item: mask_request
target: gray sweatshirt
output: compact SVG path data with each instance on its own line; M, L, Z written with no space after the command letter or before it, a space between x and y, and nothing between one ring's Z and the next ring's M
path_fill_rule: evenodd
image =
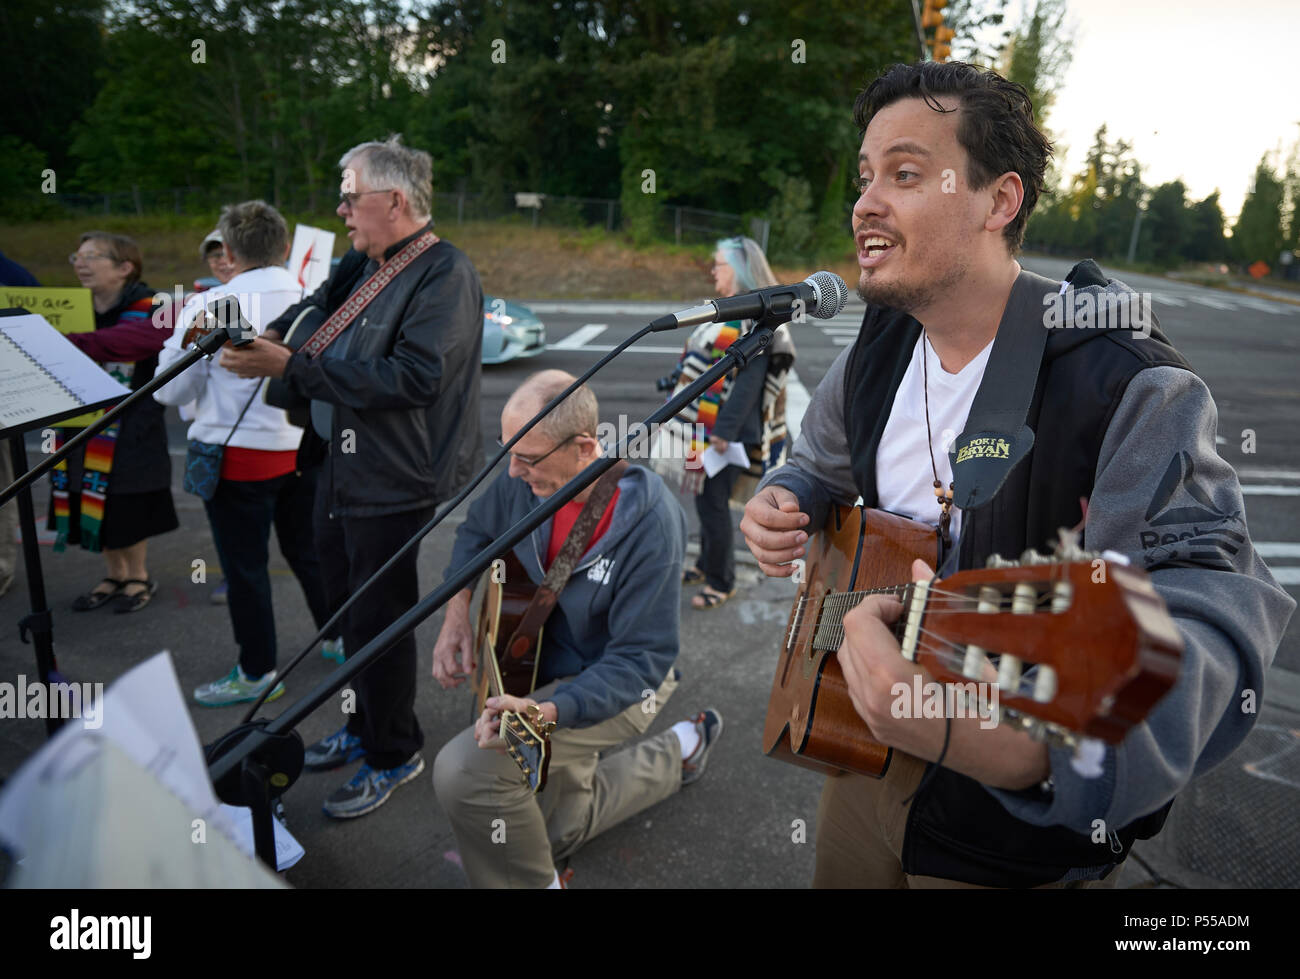
M553 693L560 727L586 727L613 717L659 687L678 655L681 581L686 539L686 520L681 507L658 475L638 466L629 466L618 482L619 493L608 530L592 544L577 565L544 627L538 685L559 677L575 677ZM503 472L471 506L457 533L445 579L540 503L526 483ZM513 549L535 585L544 579L543 562L554 521L548 520Z
M1160 808L1193 779L1224 761L1251 731L1262 703L1264 679L1296 603L1278 585L1251 545L1245 523L1242 493L1235 471L1216 452L1217 409L1206 385L1188 370L1161 366L1140 371L1129 384L1104 438L1087 515L1085 544L1091 551L1114 550L1127 556L1135 567L1147 569L1186 643L1177 682L1118 747L1106 747L1101 777L1085 778L1073 769L1070 749L1051 749L1052 794L1013 792L986 787L1015 817L1035 825L1063 825L1079 833L1091 833L1098 818L1111 831ZM851 346L836 359L813 395L788 464L767 474L760 484L784 486L796 494L814 529L823 525L829 501L852 504L859 496L850 471L848 443L843 425L844 371ZM1191 498L1205 501L1185 507L1192 483ZM1112 280L1111 289L1128 289Z

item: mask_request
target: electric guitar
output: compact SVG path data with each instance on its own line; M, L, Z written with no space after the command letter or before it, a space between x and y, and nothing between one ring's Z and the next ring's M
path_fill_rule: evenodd
M1026 551L1019 562L992 557L986 569L962 571L942 580L912 583L910 566L917 557L934 566L938 537L933 527L876 509L834 506L825 530L809 540L801 583L783 639L765 724L764 749L768 755L830 774L845 772L881 777L888 766L891 748L877 742L852 705L836 653L844 637L842 617L871 593L897 596L905 608L895 628L904 657L927 669L937 683L969 692L980 683L994 684L999 718L1053 744L1076 745L1082 736L1116 745L1174 684L1184 643L1145 573L1078 549L1077 535L1064 531L1054 557Z
M526 698L536 687L542 632L532 641L513 652L505 648L537 589L512 551L488 570L482 578L484 596L479 612L473 653L477 668L473 685L475 693L475 719L481 714L487 697L505 694ZM510 756L520 768L526 783L535 794L545 787L550 755L549 725L536 715L504 710L501 715L500 732Z

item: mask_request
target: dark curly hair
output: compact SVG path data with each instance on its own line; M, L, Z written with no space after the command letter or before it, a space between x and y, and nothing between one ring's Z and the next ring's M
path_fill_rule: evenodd
M1024 87L989 70L960 62L924 62L890 65L855 99L854 118L862 136L875 113L904 98L921 98L935 111L946 112L935 96L956 95L961 106L956 137L969 156L967 178L974 189L984 188L1003 172L1014 171L1021 177L1025 195L1019 211L1003 231L1010 253L1015 254L1022 245L1027 221L1043 188L1046 168L1052 153L1052 143L1035 124L1030 96Z

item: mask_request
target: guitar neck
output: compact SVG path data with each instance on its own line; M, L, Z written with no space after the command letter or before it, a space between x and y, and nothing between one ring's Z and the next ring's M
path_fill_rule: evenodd
M905 611L894 627L895 637L901 639L908 619L908 609L915 583L910 582L892 586L856 591L837 592L827 595L822 601L820 609L814 609L814 613L819 615L812 642L813 649L828 651L838 650L844 638L843 617L870 595L892 595L903 603ZM806 599L802 599L792 623L792 635L796 635L802 624Z

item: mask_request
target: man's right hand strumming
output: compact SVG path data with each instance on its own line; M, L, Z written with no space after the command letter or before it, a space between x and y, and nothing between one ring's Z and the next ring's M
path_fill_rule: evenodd
M751 551L757 559L762 570L769 576L789 577L796 567L791 562L804 556L808 534L803 528L809 523L809 516L799 510L798 500L794 493L780 486L769 486L760 491L746 506L740 528Z

